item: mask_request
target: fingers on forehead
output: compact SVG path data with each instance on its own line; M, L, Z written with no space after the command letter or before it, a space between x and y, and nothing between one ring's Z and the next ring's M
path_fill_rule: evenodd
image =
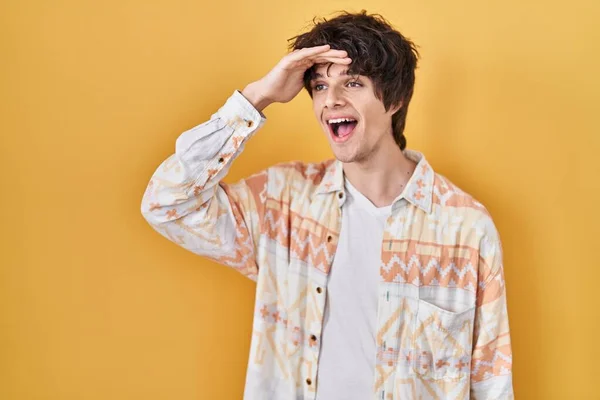
M298 53L304 56L308 56L324 53L331 50L329 45L324 45L322 46L308 47L300 49L299 49Z

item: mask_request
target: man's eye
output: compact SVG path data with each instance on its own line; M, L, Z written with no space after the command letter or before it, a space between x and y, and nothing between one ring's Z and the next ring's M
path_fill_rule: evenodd
M361 87L362 85L357 81L350 81L348 84L349 87Z
M318 85L315 85L313 89L316 91L320 91L324 89L325 85L321 84L316 84Z

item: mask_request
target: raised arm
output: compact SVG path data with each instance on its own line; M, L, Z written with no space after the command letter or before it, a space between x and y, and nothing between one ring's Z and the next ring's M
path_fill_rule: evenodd
M248 85L241 93L236 91L218 111L207 121L181 134L176 142L175 152L161 164L153 175L143 196L141 208L142 214L154 229L173 242L193 252L234 268L251 279L256 280L259 267L256 260L256 248L259 244L263 217L263 203L260 197L266 187L268 172L264 171L232 185L228 185L222 181L234 160L240 155L246 142L266 121L261 111L273 102L288 102L302 90L304 72L316 63L333 62L347 64L351 63L344 51L330 50L328 45L295 51L287 55L262 79Z

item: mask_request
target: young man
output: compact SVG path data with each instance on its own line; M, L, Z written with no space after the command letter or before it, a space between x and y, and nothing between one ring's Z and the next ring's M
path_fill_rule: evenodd
M404 129L407 110L413 91L417 54L414 45L381 18L363 12L316 23L311 31L295 38L289 53L263 78L234 93L210 120L187 131L177 139L175 154L162 163L152 178L143 199L142 214L158 232L185 248L234 268L257 282L253 332L244 398L254 400L316 399L320 400L409 399L512 399L511 354L500 237L485 207L433 170L421 152L407 150ZM245 143L266 121L261 111L273 102L289 102L304 86L312 98L315 116L327 137L336 159L314 164L297 163L279 164L231 186L222 181L234 159L240 155Z

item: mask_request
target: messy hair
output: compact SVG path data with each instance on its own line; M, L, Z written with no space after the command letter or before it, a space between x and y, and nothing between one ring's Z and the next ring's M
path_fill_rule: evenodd
M394 138L401 150L405 150L407 142L404 131L408 107L414 90L415 72L419 55L415 44L396 30L379 14L369 14L364 10L359 13L342 12L331 20L314 18L312 30L289 39L289 49L292 50L329 44L332 49L345 50L352 61L348 70L348 75L362 75L370 78L374 85L375 95L383 104L386 111L393 107L400 105L400 109L392 115L392 127ZM304 73L304 87L312 98L311 80L315 77L316 65Z

